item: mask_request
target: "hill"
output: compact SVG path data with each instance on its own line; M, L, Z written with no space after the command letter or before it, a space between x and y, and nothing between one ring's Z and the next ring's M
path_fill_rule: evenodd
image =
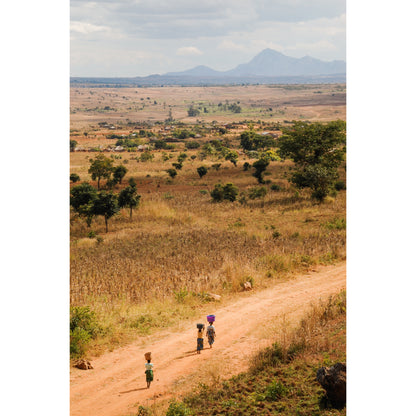
M326 62L311 57L293 58L271 49L265 49L247 63L241 64L228 71L217 71L207 66L202 65L180 72L170 72L162 75L158 74L153 74L145 77L119 78L71 77L71 85L118 86L152 86L175 85L219 85L232 84L236 85L247 84L305 84L328 83L344 83L346 79L346 61L336 61Z

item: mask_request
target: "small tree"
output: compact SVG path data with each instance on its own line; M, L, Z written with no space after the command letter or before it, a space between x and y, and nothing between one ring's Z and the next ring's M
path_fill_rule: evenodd
M70 140L70 150L72 153L75 149L77 145L78 144L76 140Z
M132 218L132 213L133 209L137 207L139 204L141 196L137 194L137 187L133 179L132 181L129 181L129 186L122 190L118 197L118 203L120 208L127 207L130 209L130 221Z
M260 159L255 162L254 162L252 166L255 168L255 172L253 174L254 177L257 178L257 179L260 184L264 183L264 178L263 180L265 170L269 164L269 161L265 159Z
M197 168L197 172L200 178L201 178L206 175L208 171L207 167L203 166L201 166Z
M115 166L113 173L113 177L116 182L120 184L121 184L122 180L126 174L127 173L127 169L125 166L121 165L120 165L116 167Z
M77 214L81 217L86 218L87 226L90 227L92 219L95 215L93 209L94 202L97 198L97 192L95 188L91 185L86 182L81 184L73 187L70 192L70 205Z
M70 176L70 181L74 183L79 181L80 179L79 175L75 173L71 173Z
M296 165L296 170L290 179L297 187L302 188L309 187L312 191L312 198L322 201L330 192L335 186L338 176L337 170L345 158L346 146L346 123L340 119L326 124L297 122L289 129L285 130L285 134L279 139L280 153L281 157L288 157L292 158Z
M312 191L311 197L321 202L331 191L338 176L336 169L319 165L306 166L302 171L293 173L291 180L297 187L302 188L309 187Z
M176 162L172 163L172 166L177 170L181 170L183 166L183 164L181 162L175 163Z
M113 171L113 160L109 158L102 154L98 154L94 160L90 159L91 164L88 173L91 174L92 179L95 180L97 179L97 186L100 190L100 182L101 178L108 179L111 175Z
M106 232L108 232L108 220L117 213L120 209L118 205L117 196L110 192L102 191L97 195L97 199L94 200L93 207L93 211L95 215L99 215L103 216L105 220Z
M225 158L225 160L229 160L235 166L237 165L238 157L238 153L234 150L230 150L226 153Z

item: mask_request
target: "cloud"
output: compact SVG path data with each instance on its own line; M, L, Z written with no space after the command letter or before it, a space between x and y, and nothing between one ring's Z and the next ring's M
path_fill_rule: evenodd
M180 48L176 51L176 55L181 56L196 56L204 54L197 48L192 46L189 47L182 47Z
M250 60L263 49L270 48L297 58L307 55L324 60L345 59L346 39L345 0L207 0L200 2L192 0L102 0L70 0L71 22L71 52L72 70L78 73L102 71L103 65L94 64L95 54L113 60L111 73L121 73L123 68L126 76L144 75L184 70L197 65L206 65L219 70L227 70ZM140 58L144 52L149 58Z
M84 34L88 34L96 32L107 31L109 31L109 28L105 26L100 26L85 22L75 21L74 21L70 23L70 28L71 32L76 32Z

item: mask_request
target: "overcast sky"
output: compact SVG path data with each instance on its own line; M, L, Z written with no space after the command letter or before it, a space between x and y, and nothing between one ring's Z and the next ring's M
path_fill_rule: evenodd
M327 61L346 59L346 0L149 0L70 0L70 52L71 76L140 76L189 69L198 65L206 65L216 70L228 70L241 63L246 63L265 48L271 48L290 56L299 58L307 55Z

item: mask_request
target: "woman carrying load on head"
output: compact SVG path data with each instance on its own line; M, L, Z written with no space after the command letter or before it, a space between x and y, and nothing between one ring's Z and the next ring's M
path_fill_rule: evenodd
M146 376L147 388L149 388L151 383L153 380L153 365L151 362L151 358L150 353L146 353L145 356L147 362L145 365L145 372Z
M208 325L206 334L208 339L208 342L210 346L211 349L214 342L216 334L215 333L215 329L212 322L209 322L209 327Z
M208 315L207 318L209 325L208 324L206 335L207 333L208 342L210 346L211 349L214 342L216 336L215 329L213 325L213 323L215 320L215 315Z
M204 325L200 324L197 325L198 330L197 337L197 354L200 354L203 349L204 333Z

